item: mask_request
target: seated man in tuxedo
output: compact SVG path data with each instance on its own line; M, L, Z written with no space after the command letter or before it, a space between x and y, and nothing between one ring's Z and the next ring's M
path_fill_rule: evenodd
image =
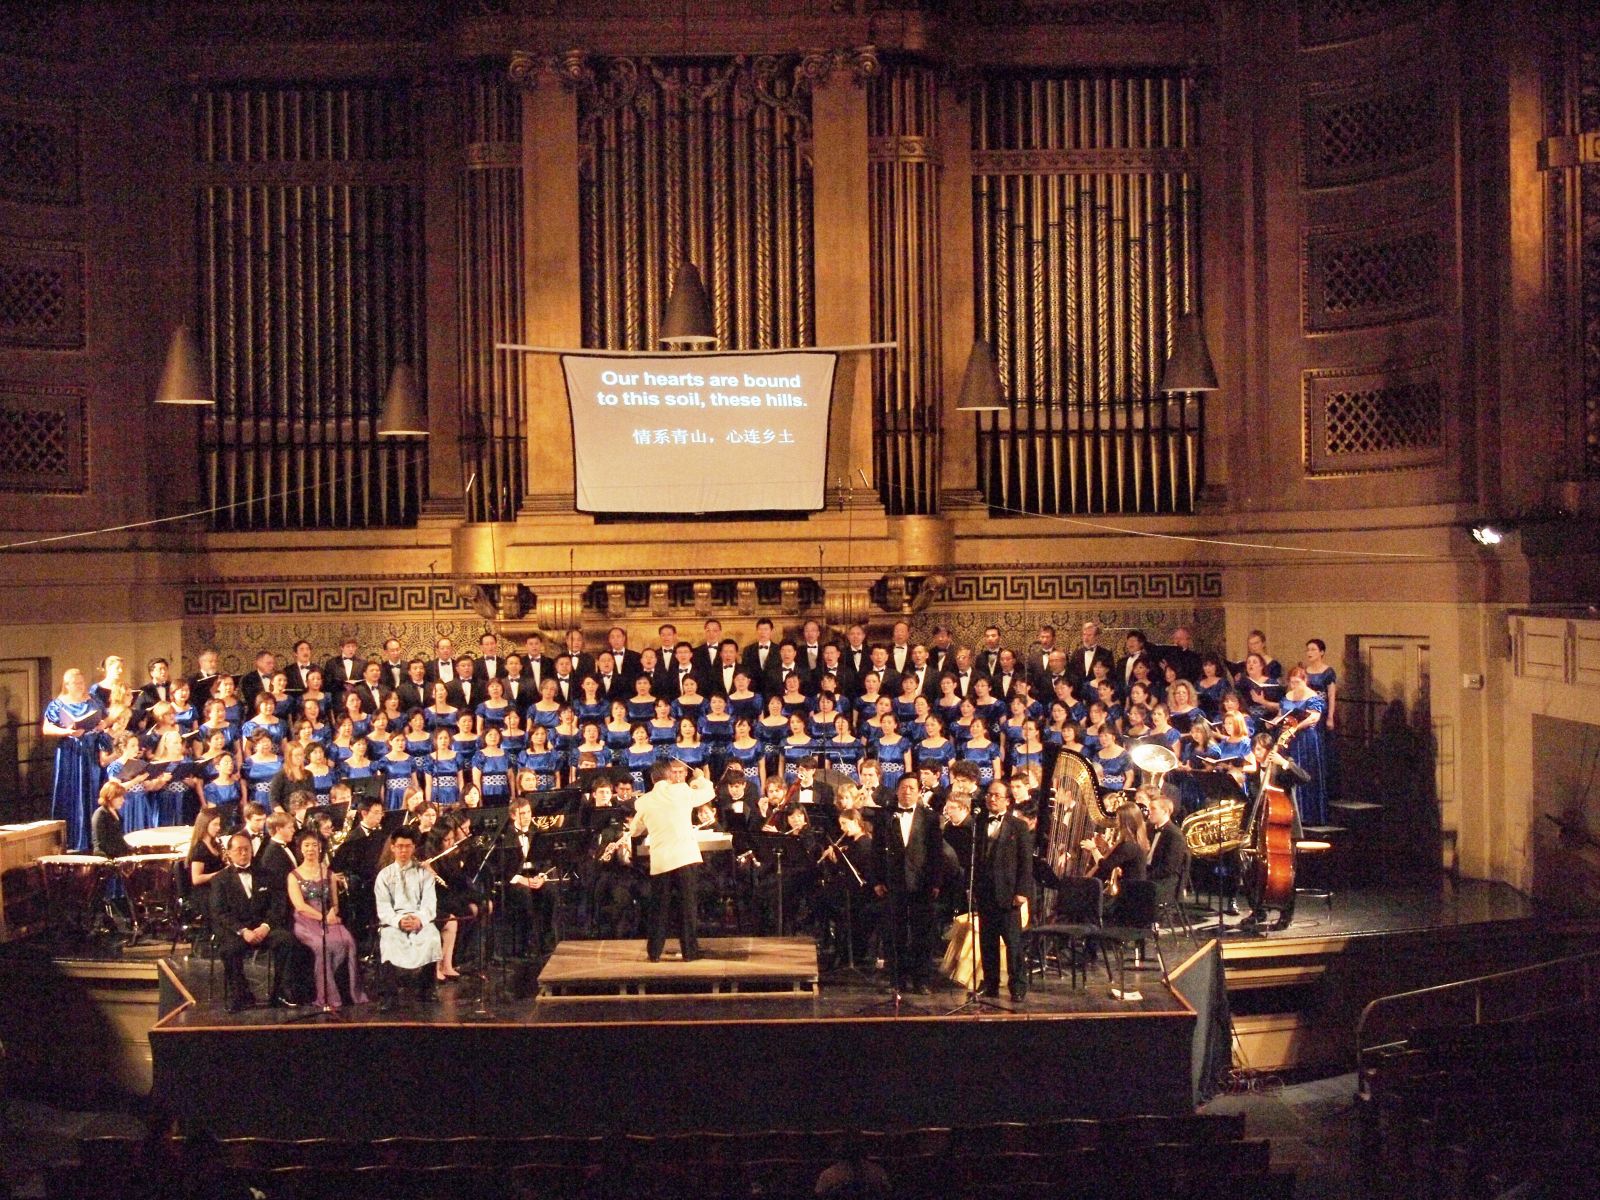
M1179 889L1188 868L1189 852L1180 828L1172 821L1173 798L1147 784L1140 789L1141 798L1148 806L1150 849L1147 878L1156 884L1158 903L1176 902L1179 898Z
M281 907L287 902L285 894L266 887L252 867L251 843L248 836L238 832L229 839L227 853L228 867L212 879L210 886L211 923L224 966L225 1007L233 1013L256 1003L244 973L244 961L256 948L265 948L271 956L274 987L268 1002L275 1007L295 1007L283 994L291 952L296 944Z
M823 764L817 755L808 755L797 764L797 780L787 791L786 800L787 804L817 805L823 808L831 808L834 801L834 789L832 785L816 778Z

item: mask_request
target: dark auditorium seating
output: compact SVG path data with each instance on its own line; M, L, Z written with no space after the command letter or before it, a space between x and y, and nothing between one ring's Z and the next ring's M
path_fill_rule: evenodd
M252 1186L276 1200L535 1200L541 1197L625 1197L629 1200L795 1200L812 1195L819 1173L849 1153L881 1165L897 1197L918 1200L933 1196L1052 1200L1128 1197L1132 1200L1200 1200L1219 1195L1285 1200L1292 1196L1293 1176L1271 1171L1268 1143L1244 1137L1243 1117L1155 1116L1097 1121L1079 1119L877 1131L785 1130L578 1137L391 1137L368 1143L333 1138L297 1140L250 1138L142 1143L124 1139L85 1139L78 1167L49 1172L50 1200L115 1200L197 1193L194 1186L202 1177L213 1193L239 1195Z

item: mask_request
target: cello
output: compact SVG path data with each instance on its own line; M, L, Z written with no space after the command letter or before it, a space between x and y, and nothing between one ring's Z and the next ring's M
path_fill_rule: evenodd
M1275 908L1281 915L1275 927L1286 928L1292 915L1295 895L1295 802L1288 792L1272 783L1269 757L1268 768L1241 854L1247 894L1256 913ZM1291 728L1274 745L1272 755L1278 755L1292 740L1297 730Z

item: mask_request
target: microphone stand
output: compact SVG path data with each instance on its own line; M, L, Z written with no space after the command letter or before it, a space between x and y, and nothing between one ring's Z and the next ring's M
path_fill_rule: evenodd
M493 936L496 954L500 949L498 928L500 916L498 909L486 896L485 905L488 910L488 922L480 922L477 952L478 965L475 972L478 982L477 995L474 1007L469 1016L475 1020L492 1019L494 1015L488 1008L485 997L489 989L489 974L485 960L488 939ZM469 888L476 892L484 869L500 850L504 834L511 825L512 819L509 812L494 836L471 878ZM504 996L506 988L506 963L502 955L500 961L500 997ZM496 888L502 888L503 884L497 880ZM503 894L496 897L503 900Z
M967 888L967 913L969 920L969 976L965 1002L945 1014L953 1016L970 1010L974 1016L981 1014L984 1010L1006 1012L1010 1010L981 995L978 990L978 917L975 906L976 884L976 866L980 836L987 838L987 821L981 835L978 827L976 808L969 812L969 820L972 824L972 838L969 853ZM1008 963L1008 969L1014 973L1021 964ZM998 979L991 982L998 988ZM990 814L990 820L998 819Z

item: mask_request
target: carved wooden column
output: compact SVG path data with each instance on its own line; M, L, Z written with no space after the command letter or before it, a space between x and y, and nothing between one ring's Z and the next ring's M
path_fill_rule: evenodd
M812 76L813 177L816 297L816 335L818 345L862 344L871 340L867 98L864 83L879 67L871 47L854 51L809 55L802 69ZM873 487L871 364L863 355L845 355L840 360L833 404L848 406L848 413L835 412L830 427L829 466L829 505L841 504L848 495L858 502L877 503Z
M583 54L576 49L552 57L515 52L510 63L510 78L523 88L522 121L525 340L530 344L554 347L581 346L581 280L578 193L579 154L576 87L590 72ZM525 510L547 514L572 513L574 492L570 418L559 359L552 355L525 355L523 377L528 469Z

